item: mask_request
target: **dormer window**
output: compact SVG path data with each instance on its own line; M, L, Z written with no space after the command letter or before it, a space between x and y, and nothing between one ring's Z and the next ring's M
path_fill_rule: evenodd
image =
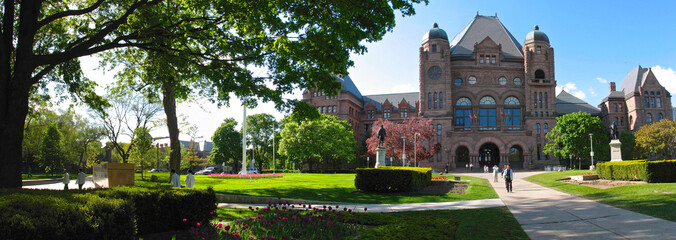
M479 62L479 63L483 64L484 62L484 55L480 55Z
M437 46L438 45L434 44L432 46L432 52L437 52Z
M491 57L491 64L495 64L496 62L496 56L494 55L492 56Z

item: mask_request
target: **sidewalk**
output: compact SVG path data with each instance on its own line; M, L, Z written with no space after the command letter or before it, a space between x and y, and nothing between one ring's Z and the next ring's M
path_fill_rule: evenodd
M502 179L497 183L493 183L492 174L480 173L458 174L485 178L489 180L502 200L507 206L531 239L676 239L676 222L669 221L614 207L547 188L527 181L522 178L543 172L517 172L513 184L513 193L507 193Z

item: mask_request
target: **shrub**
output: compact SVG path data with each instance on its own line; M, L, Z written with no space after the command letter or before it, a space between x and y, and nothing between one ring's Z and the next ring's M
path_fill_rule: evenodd
M358 189L369 192L407 192L419 190L427 186L431 183L431 168L405 167L381 167L377 168L359 168L356 170L355 185Z
M38 194L34 191L30 193L21 192L3 196L0 200L0 239L133 239L136 230L133 218L129 217L133 210L131 202L120 199L105 199L93 194L65 194L42 191Z
M653 183L658 182L676 182L676 160L647 161L643 160L636 160L634 161L608 162L602 162L597 165L597 172L599 177L603 179L622 180L640 180Z

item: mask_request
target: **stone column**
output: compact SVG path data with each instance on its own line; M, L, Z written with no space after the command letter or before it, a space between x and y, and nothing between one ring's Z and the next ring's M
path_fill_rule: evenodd
M620 161L624 161L622 160L621 149L621 143L619 139L612 139L610 143L611 162ZM596 159L595 162L597 162Z

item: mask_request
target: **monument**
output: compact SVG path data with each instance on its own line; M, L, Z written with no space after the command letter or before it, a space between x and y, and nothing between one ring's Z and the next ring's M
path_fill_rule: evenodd
M377 136L378 140L378 145L376 149L376 162L374 167L376 168L380 166L385 166L385 155L386 149L382 147L384 143L386 135L386 131L382 124L381 127L379 131Z
M617 121L610 126L611 139L610 144L609 143L610 147L611 162L620 161L622 161L621 148L621 142L618 138Z

